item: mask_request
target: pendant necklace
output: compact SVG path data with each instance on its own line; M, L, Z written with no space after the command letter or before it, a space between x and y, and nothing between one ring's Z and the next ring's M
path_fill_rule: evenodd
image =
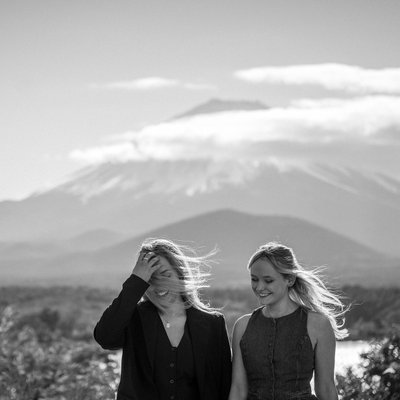
M169 329L171 328L171 324L170 321L165 318L160 314L160 316L165 325L166 328Z
M169 320L163 316L164 315L159 314L161 318L162 321L164 322L166 329L170 329L172 325L170 320ZM179 314L175 315L172 315L172 318L177 317L179 317L183 314Z
M168 330L171 326L171 324L169 320L165 319L162 317L162 318L165 323L165 326Z

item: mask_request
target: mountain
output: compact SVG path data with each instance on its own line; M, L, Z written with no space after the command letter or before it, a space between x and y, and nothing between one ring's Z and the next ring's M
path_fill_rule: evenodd
M85 232L66 240L41 241L39 240L12 242L0 242L0 248L1 258L9 260L24 258L44 258L52 256L57 256L61 254L83 251L89 251L99 249L105 246L108 246L123 240L125 235L107 230L102 229Z
M258 101L243 101L223 100L214 98L206 102L172 118L173 119L178 119L192 116L202 114L208 114L227 111L238 110L246 111L249 110L261 110L268 109L268 107L262 103Z
M381 173L373 173L359 164L351 168L319 162L308 163L307 167L299 165L283 166L269 153L265 155L265 160L237 159L228 152L235 152L235 147L226 147L227 158L222 155L218 158L175 159L151 158L116 162L107 162L83 168L64 183L19 201L0 201L0 242L8 249L16 243L47 242L68 247L70 238L90 232L114 232L116 241L128 236L133 237L169 224L206 213L227 208L247 213L268 216L285 216L299 218L340 234L384 254L400 256L400 247L398 243L400 220L400 181ZM240 109L241 114L257 112L266 106L262 104L213 100L181 115L187 127L192 120L208 114L224 114L227 110ZM93 249L108 242L108 238L101 240L98 236L94 245L81 239L76 240L83 245L78 249L73 245L69 249L82 250L88 247Z
M389 178L364 175L356 171L318 167L318 175L299 170L283 171L272 165L256 165L227 162L223 164L205 160L191 161L148 161L139 163L107 164L85 170L75 179L52 190L33 196L21 201L0 203L0 241L64 240L89 230L105 229L132 235L136 235L185 218L223 208L231 208L240 211L268 215L284 215L297 217L330 229L383 252L399 255L398 236L400 221L400 188L394 191L381 184L388 182ZM392 182L392 186L400 183Z
M68 241L65 242L66 248L70 251L81 251L95 250L118 242L124 239L125 235L117 232L104 229L98 229L96 230L87 231L83 233L73 237Z
M325 266L325 273L333 285L356 284L367 286L391 286L400 281L400 259L389 257L332 231L296 218L281 216L272 216L253 215L230 210L221 210L189 218L157 229L104 248L91 251L66 253L55 256L17 259L9 260L0 257L0 281L6 284L75 284L120 287L121 283L131 272L139 246L146 237L165 237L196 248L203 254L217 247L219 251L214 258L219 262L212 267L211 285L215 287L248 284L247 261L258 246L268 241L275 240L293 247L299 261L306 267Z

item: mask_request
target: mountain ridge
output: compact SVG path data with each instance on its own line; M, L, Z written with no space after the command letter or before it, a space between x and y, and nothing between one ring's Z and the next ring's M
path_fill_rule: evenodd
M173 120L189 117L195 115L209 114L213 113L231 111L237 110L241 111L262 110L268 109L268 107L261 102L256 100L255 101L241 100L225 100L217 98L212 98L206 102L192 108L186 111L171 118Z
M364 244L378 247L395 255L400 255L397 240L398 227L400 223L399 195L395 192L381 188L372 178L357 173L329 170L330 180L325 180L301 170L281 171L273 165L248 166L232 164L231 174L222 169L220 175L215 175L215 167L204 160L195 162L171 162L161 163L151 162L124 164L121 171L118 165L110 165L111 170L100 171L100 177L109 174L111 178L119 171L132 180L133 185L106 191L86 199L76 193L80 184L78 180L63 185L57 188L15 203L0 204L0 241L19 241L50 238L64 240L90 229L105 229L135 235L181 219L222 208L231 208L240 211L261 214L278 214L298 217L346 235ZM91 182L96 179L96 175L82 178ZM358 190L347 190L348 185Z
M54 284L85 284L93 286L105 286L118 287L131 273L139 246L147 237L164 237L200 249L202 253L210 251L216 246L221 250L215 257L220 262L213 267L211 284L215 286L248 284L246 265L249 258L259 245L272 240L279 241L293 248L300 263L307 267L311 267L325 265L328 279L333 285L354 284L361 284L365 286L388 286L400 281L400 259L392 258L327 229L294 217L253 215L228 209L223 209L182 220L105 247L100 249L85 251L80 250L47 258L31 258L14 259L12 263L0 257L0 265L1 281L10 284L22 283L41 284L48 282Z

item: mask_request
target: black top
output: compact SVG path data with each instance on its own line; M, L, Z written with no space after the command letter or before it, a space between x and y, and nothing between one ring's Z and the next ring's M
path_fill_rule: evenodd
M157 338L154 367L154 380L159 392L159 400L196 400L199 396L196 380L193 353L191 339L186 324L185 324L183 337L177 347L172 346L170 342L161 320L159 320Z
M94 336L97 342L105 349L122 349L121 379L118 389L117 400L158 400L159 396L157 386L154 382L154 375L157 339L157 333L160 320L156 307L149 301L139 302L149 285L136 275L132 275L123 283L123 289L108 308L104 312L94 330ZM191 307L186 310L187 316L186 323L191 340L196 380L199 392L199 400L227 400L229 395L231 376L231 355L224 317L219 313L210 313Z

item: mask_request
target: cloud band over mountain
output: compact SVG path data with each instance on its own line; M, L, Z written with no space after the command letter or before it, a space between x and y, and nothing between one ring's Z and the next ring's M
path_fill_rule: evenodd
M106 162L115 162L155 160L183 160L198 159L266 161L273 162L282 166L301 166L320 162L347 167L363 165L372 171L383 172L395 177L400 178L400 162L397 157L400 146L400 97L390 96L370 96L345 99L300 100L293 103L288 108L273 108L265 110L241 111L229 111L212 114L198 115L149 126L141 130L120 135L112 142L106 145L85 149L76 149L70 154L71 158L84 164L96 164Z

